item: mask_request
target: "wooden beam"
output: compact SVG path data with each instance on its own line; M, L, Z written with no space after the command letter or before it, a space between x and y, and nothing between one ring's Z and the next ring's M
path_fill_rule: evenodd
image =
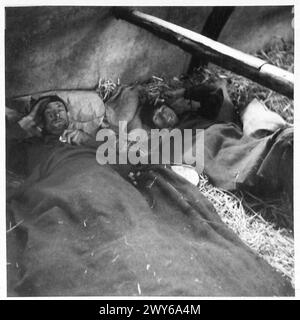
M291 73L275 66L274 66L263 60L230 47L201 35L197 33L155 17L127 7L115 7L112 12L117 18L121 18L138 26L142 27L156 35L192 54L197 56L202 57L215 64L226 69L248 78L268 88L278 92L292 99L294 90L294 75Z

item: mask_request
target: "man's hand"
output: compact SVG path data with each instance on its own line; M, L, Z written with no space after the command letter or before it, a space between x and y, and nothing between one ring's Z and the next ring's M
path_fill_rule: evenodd
M15 123L21 119L22 119L23 115L23 114L20 113L13 109L6 107L5 108L5 116L6 120L12 123Z
M22 129L26 131L29 138L30 137L36 136L41 137L42 135L42 130L38 125L36 121L38 111L39 111L40 106L39 102L33 109L30 113L30 114L22 118L18 123Z
M172 90L166 91L163 93L163 97L165 100L166 104L170 105L176 101L178 99L182 99L184 98L184 94L186 90L185 88L180 88L176 90Z

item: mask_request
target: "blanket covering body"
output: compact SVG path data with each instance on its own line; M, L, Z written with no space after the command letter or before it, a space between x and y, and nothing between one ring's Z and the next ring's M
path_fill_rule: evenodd
M144 295L149 296L269 296L294 294L290 284L253 252L231 231L225 226L207 199L191 184L168 169L157 167L142 171L136 187L127 180L128 173L134 169L127 166L101 166L96 162L94 149L67 147L57 149L45 162L38 166L16 196L10 200L8 207L8 217L14 218L14 223L22 222L19 226L8 234L8 263L9 295L34 296L71 296L75 295L112 296Z

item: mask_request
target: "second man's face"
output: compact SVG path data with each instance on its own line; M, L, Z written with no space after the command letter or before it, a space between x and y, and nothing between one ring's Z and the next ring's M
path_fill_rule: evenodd
M153 118L153 121L155 125L159 128L170 128L174 127L177 123L178 122L178 118L174 111L170 108L164 105L155 111Z

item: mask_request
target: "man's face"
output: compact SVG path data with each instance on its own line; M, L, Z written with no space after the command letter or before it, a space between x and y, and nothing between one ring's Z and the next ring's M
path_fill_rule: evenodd
M173 127L177 124L178 120L178 118L174 111L170 108L165 105L164 105L155 111L153 118L153 121L155 125L159 128L169 128Z
M50 102L47 106L44 112L45 126L46 131L52 134L59 135L61 135L68 126L68 116L65 107L63 103L59 101L54 101L56 102Z

